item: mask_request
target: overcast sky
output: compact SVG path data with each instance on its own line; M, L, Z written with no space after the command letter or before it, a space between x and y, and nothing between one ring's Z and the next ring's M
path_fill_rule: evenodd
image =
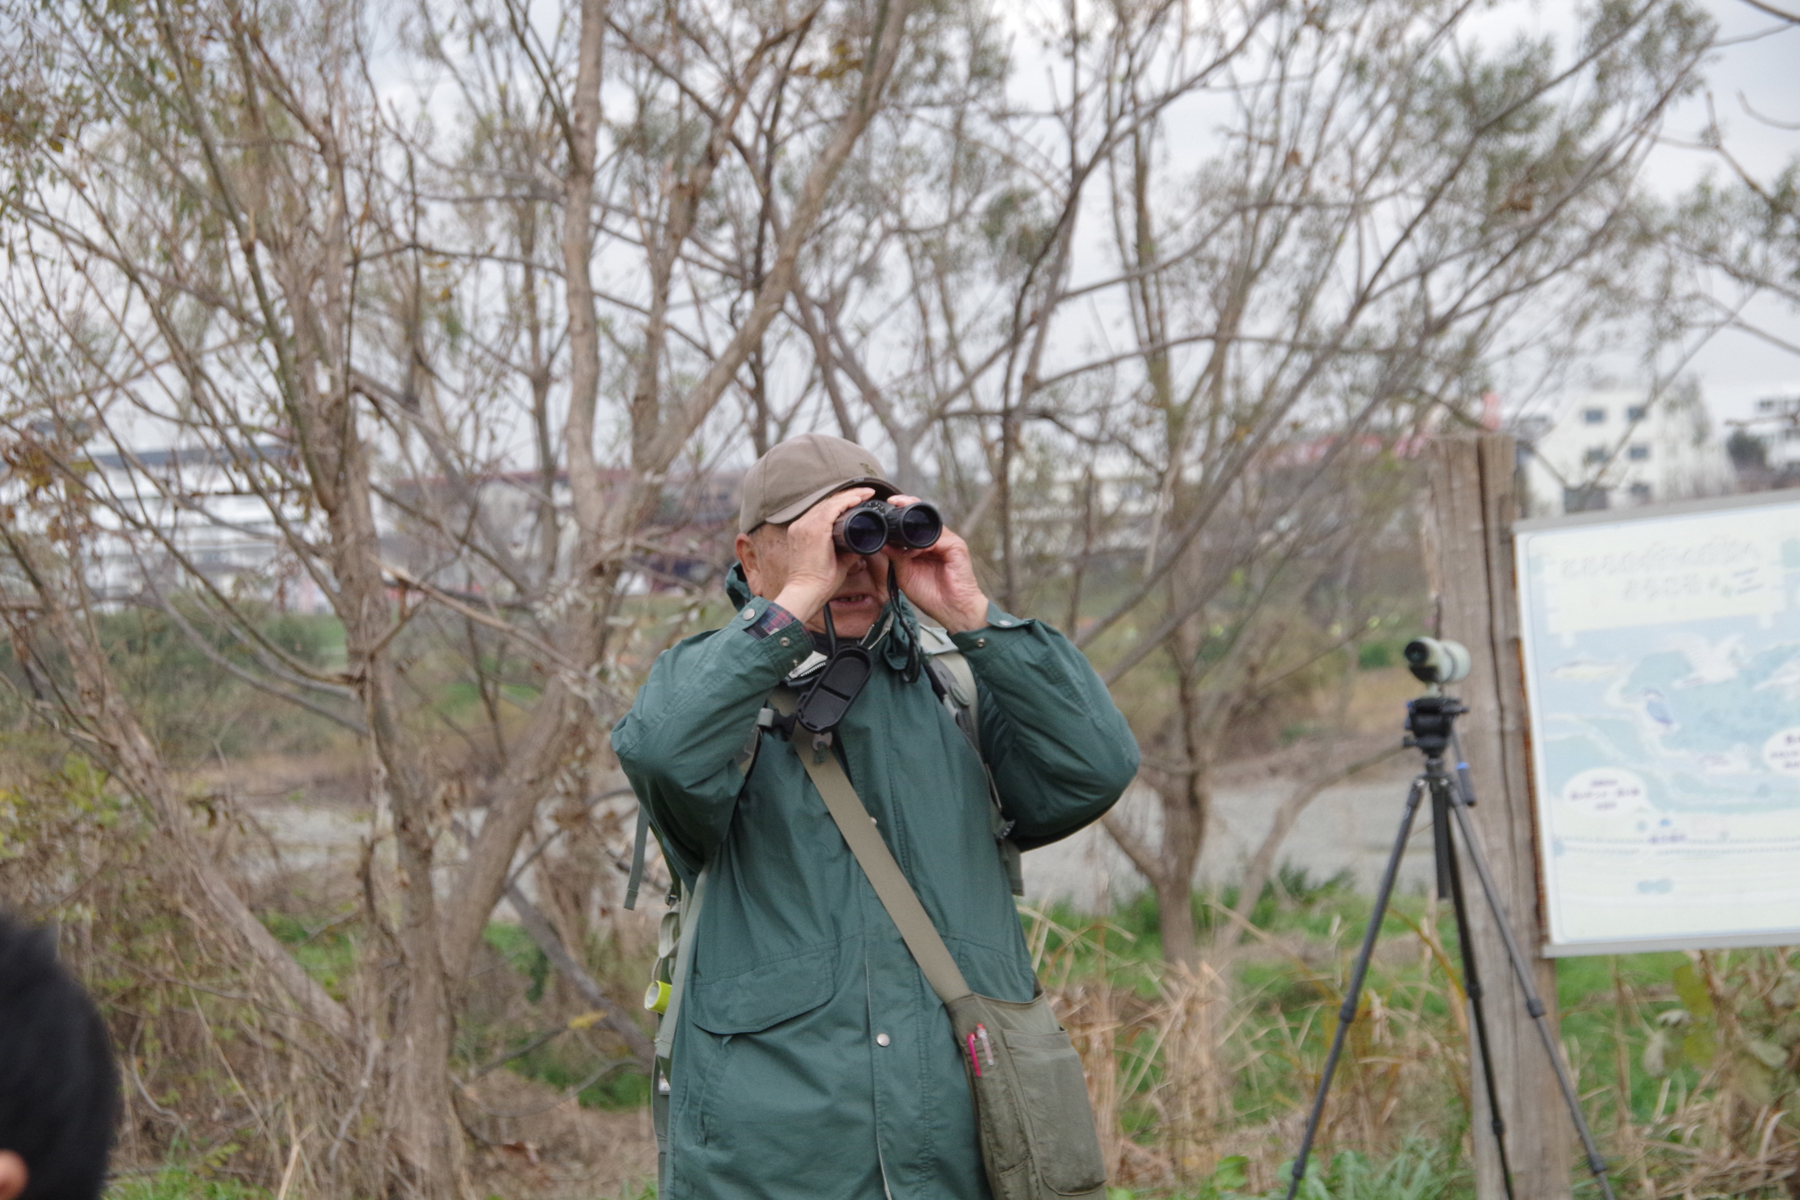
M1646 184L1658 195L1673 200L1709 176L1724 184L1734 179L1729 168L1700 141L1710 122L1716 119L1729 154L1759 179L1768 181L1800 153L1800 26L1774 18L1742 0L1697 0L1719 23L1721 44L1707 65L1705 93L1684 101L1668 119L1662 139L1647 164ZM1758 398L1800 395L1800 357L1746 332L1726 329L1700 346L1685 368L1699 380L1711 411L1723 422L1751 417ZM1570 7L1555 0L1532 0L1528 4L1504 5L1480 19L1497 30L1533 29L1565 36L1573 29ZM1793 344L1800 344L1800 314L1785 304L1767 301L1749 304L1740 317ZM1529 406L1554 411L1580 402L1580 388L1538 397ZM1627 377L1634 363L1621 357L1619 385L1632 387L1643 381ZM1772 7L1800 14L1800 0L1764 0ZM1739 292L1723 284L1715 294L1736 304Z
M1731 175L1717 154L1698 143L1715 114L1730 153L1758 178L1769 180L1800 152L1800 27L1765 14L1743 0L1695 0L1718 20L1721 44L1707 65L1705 94L1686 100L1668 117L1664 136L1647 165L1646 182L1657 195L1673 200L1710 174L1725 183ZM1714 334L1687 362L1685 372L1698 377L1710 408L1722 422L1750 416L1758 399L1774 395L1800 395L1800 357L1741 331ZM1059 61L1033 30L1045 23L1055 25L1061 0L999 0L999 12L1012 30L1017 69L1011 89L1021 100L1048 108ZM1500 0L1467 22L1469 33L1491 46L1521 33L1551 34L1566 52L1576 23L1569 0ZM1164 150L1176 168L1206 152L1207 138L1180 134L1209 129L1228 117L1220 96L1198 93L1167 113L1170 135ZM1741 317L1794 344L1800 344L1800 315L1785 305L1769 302L1747 306ZM1573 382L1562 391L1509 397L1510 407L1553 413L1579 401L1587 385ZM1644 385L1635 356L1593 360L1591 370L1614 375L1617 387ZM1099 273L1111 272L1110 251L1100 243L1076 250L1077 275L1085 263ZM1800 0L1765 0L1772 6L1800 13ZM1715 293L1735 305L1739 294L1726 284ZM1665 370L1684 349L1665 347ZM1751 112L1792 127L1783 129L1757 119Z
M1757 176L1768 180L1800 151L1800 27L1767 16L1741 0L1705 0L1719 22L1724 42L1708 70L1710 98L1731 155ZM1695 356L1692 366L1716 415L1728 419L1749 415L1757 398L1779 394L1800 395L1800 357L1740 331L1721 332ZM1716 155L1694 146L1709 120L1706 97L1687 102L1672 118L1650 165L1650 184L1670 197L1711 173L1725 177ZM1744 316L1790 342L1800 344L1800 315L1785 305L1765 304L1746 310ZM1800 13L1800 0L1771 0L1772 5ZM1779 129L1757 120L1744 106L1758 114L1795 128Z
M1647 164L1645 183L1657 194L1672 201L1710 175L1723 184L1734 178L1717 153L1700 144L1705 129L1716 118L1729 154L1759 179L1769 180L1800 153L1800 26L1774 18L1742 0L1697 0L1718 21L1720 45L1707 65L1705 93L1687 99L1669 117L1661 140ZM1702 344L1685 369L1698 378L1709 407L1722 422L1750 417L1757 399L1778 395L1800 395L1800 357L1745 332L1727 329ZM1555 33L1566 47L1574 26L1571 6L1562 0L1530 0L1521 4L1503 4L1476 19L1484 37L1500 37L1521 30ZM1746 306L1740 317L1794 344L1800 344L1800 314L1785 304L1767 301ZM1580 387L1531 399L1528 407L1553 411L1580 402ZM1620 370L1619 386L1634 386L1648 382L1628 377L1636 362L1621 357L1617 367L1602 360L1600 370ZM1772 7L1800 14L1800 0L1764 0ZM1738 292L1724 284L1715 294L1736 304Z

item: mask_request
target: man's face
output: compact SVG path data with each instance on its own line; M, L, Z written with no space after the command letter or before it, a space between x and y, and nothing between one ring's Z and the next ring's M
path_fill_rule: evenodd
M861 639L873 626L889 598L887 583L887 559L884 555L864 556L839 552L838 565L846 572L843 582L834 592L828 604L835 631L841 638ZM788 533L787 527L764 524L748 535L739 535L737 549L753 594L770 598L778 597L789 576ZM807 629L814 632L826 632L823 612L804 622Z

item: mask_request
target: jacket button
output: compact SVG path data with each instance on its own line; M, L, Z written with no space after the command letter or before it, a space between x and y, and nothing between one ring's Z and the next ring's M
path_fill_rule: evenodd
M975 643L977 648L984 648L987 643L987 639L983 638L978 638Z
M887 1033L883 1032L876 1035L876 1043L882 1047L886 1047L890 1045L891 1039Z
M782 637L780 641L781 646L786 646L790 645L790 638L786 637Z

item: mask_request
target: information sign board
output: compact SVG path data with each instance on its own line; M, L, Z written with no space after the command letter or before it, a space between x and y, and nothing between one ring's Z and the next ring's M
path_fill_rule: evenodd
M1800 495L1777 492L1516 524L1515 534L1533 775L1551 955L1575 955L1673 948L1800 944Z

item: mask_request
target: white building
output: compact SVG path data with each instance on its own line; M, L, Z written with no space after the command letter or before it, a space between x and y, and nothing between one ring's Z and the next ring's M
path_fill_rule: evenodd
M1749 430L1764 443L1766 453L1766 467L1778 473L1800 471L1800 395L1764 398L1757 401L1755 420L1749 423Z
M1614 390L1591 393L1572 402L1558 417L1519 423L1532 517L1582 511L1656 503L1730 491L1735 477L1723 445L1714 438L1710 419L1697 386L1690 383L1670 388L1652 401L1643 390Z
M280 523L303 535L318 533L319 514L309 511L301 496L281 487L272 472L259 470L265 492L251 488L244 465L283 460L290 452L277 443L242 446L242 464L206 447L165 448L94 453L88 485L104 501L95 507L89 582L103 603L116 603L149 590L185 590L196 573L224 593L265 598L290 611L327 612L327 598L288 551ZM271 502L277 506L281 523L270 509Z

